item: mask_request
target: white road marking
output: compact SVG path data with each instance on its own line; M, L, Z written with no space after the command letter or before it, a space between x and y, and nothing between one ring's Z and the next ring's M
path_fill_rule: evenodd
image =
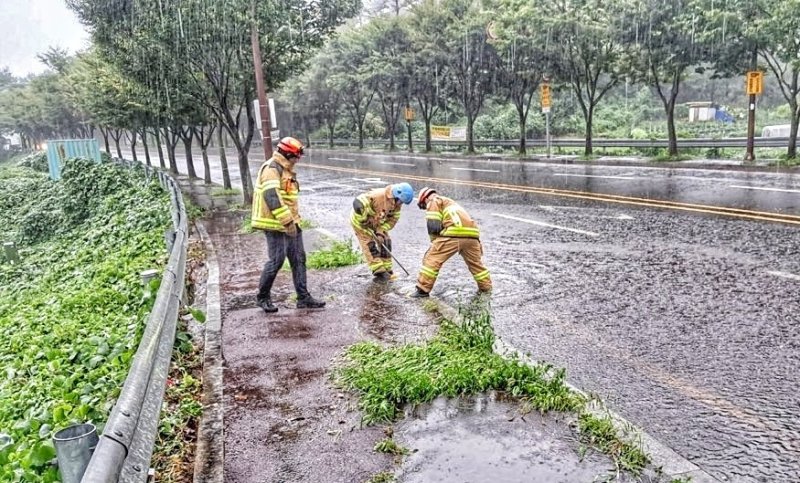
M747 186L733 185L728 186L732 188L752 190L758 190L778 192L795 193L800 193L800 190L782 189L777 188L757 187Z
M353 180L362 182L370 184L380 184L384 185L389 184L379 178L352 178Z
M409 167L416 167L416 165L414 164L408 163L404 163L390 162L382 161L381 164L388 165L404 166Z
M322 228L316 228L316 231L325 236L331 239L336 240L336 235L330 231L326 229Z
M356 160L352 159L342 158L338 158L330 157L329 160L340 161L353 162Z
M557 210L587 210L588 208L568 206L539 205L538 207L551 212L555 212ZM634 220L635 218L631 216L623 214L611 216L607 215L590 215L598 218L602 218L624 220Z
M453 170L465 171L486 172L499 173L499 170L480 169L472 168L451 167L449 168Z
M591 175L578 174L560 173L556 173L552 176L572 177L595 178L610 179L633 180L637 179L636 177L626 176L613 176Z
M596 237L600 235L597 233L556 225L551 224L529 219L512 216L502 214L494 213L491 215L503 218L522 222L544 227L558 229L586 235Z
M357 191L359 191L359 189L355 187L346 184L340 183L336 183L324 181L318 181L317 183L321 185L325 185L334 187L339 188Z
M800 281L800 275L796 275L791 273L779 271L768 271L767 273L771 275L779 277L793 280L798 281Z

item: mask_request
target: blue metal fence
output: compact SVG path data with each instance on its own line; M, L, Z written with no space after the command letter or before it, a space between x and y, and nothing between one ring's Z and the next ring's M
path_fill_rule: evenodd
M61 169L66 159L73 158L82 158L91 159L100 162L101 158L98 143L96 139L75 139L71 140L50 140L46 141L50 179L57 180L61 178Z

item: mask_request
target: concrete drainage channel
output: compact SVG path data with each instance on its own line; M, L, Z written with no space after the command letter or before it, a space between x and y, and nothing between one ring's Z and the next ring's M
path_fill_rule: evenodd
M597 469L604 465L596 460L587 465L583 455L567 444L561 444L555 440L575 438L568 427L577 418L570 416L564 421L530 418L522 428L502 426L503 421L510 421L515 417L498 410L492 395L480 395L473 398L454 400L437 399L423 409L396 423L396 435L402 440L408 438L411 446L419 450L406 457L400 466L395 468L394 475L400 481L411 483L427 481L461 481L463 475L452 474L452 466L481 467L481 476L471 473L471 477L490 477L513 482L513 476L535 465L536 481L593 481L597 476ZM200 222L198 228L206 248L208 269L206 347L204 358L204 413L200 426L194 482L223 482L224 446L222 392L222 349L221 344L219 268L210 237ZM609 417L618 433L625 441L639 443L651 462L645 474L655 481L690 481L700 483L710 483L719 481L621 417L574 386L567 384L571 390L585 397L588 402L583 411L602 418ZM529 365L536 365L529 357L497 338L494 351L501 355L515 357ZM459 320L459 311L439 299L430 299L441 316L455 321ZM441 447L449 444L455 447L474 446L473 456L443 452ZM503 458L503 464L497 464L496 458ZM616 475L624 482L629 477ZM403 289L393 289L400 296ZM318 229L326 237L331 234ZM531 460L530 453L539 455ZM471 413L461 410L466 406ZM504 480L503 474L512 478Z

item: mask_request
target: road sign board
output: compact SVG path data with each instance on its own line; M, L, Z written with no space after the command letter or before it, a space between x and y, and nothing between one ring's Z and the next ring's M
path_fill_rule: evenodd
M762 94L763 90L763 72L759 71L751 71L746 74L747 94L750 95L758 95Z
M414 116L415 114L413 109L409 107L406 107L404 111L405 120L408 122L414 120Z
M551 105L551 97L550 86L546 83L542 83L540 87L540 99L543 112L549 112Z

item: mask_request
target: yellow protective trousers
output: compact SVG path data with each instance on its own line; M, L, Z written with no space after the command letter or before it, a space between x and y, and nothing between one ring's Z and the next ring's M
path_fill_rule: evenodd
M424 257L423 264L418 278L417 287L426 292L430 292L434 285L442 265L456 253L460 254L481 291L488 291L492 289L492 284L489 271L482 262L482 246L479 240L475 238L436 237Z
M358 229L353 229L358 240L364 256L371 271L375 275L385 272L392 272L393 268L392 259L388 252L377 243L374 238L363 231Z

